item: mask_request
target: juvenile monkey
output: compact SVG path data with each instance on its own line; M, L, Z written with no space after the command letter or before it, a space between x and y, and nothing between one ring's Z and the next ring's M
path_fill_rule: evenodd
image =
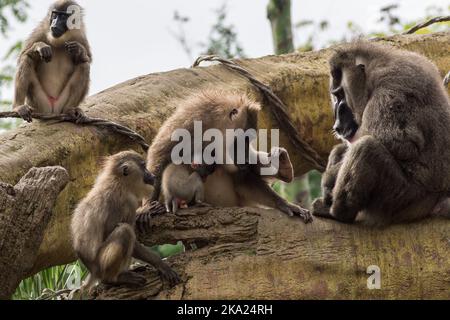
M77 108L88 92L90 79L90 65L92 58L80 7L75 1L65 0L59 0L50 7L47 15L36 28L25 42L18 59L18 66L15 81L15 91L13 108L25 121L32 122L31 112L47 114L74 113L81 112Z
M171 161L171 151L179 141L171 141L172 133L177 129L186 129L194 137L194 121L202 121L202 130L216 129L222 132L224 137L227 129L240 129L244 130L257 128L257 118L260 107L256 102L251 100L244 94L231 93L209 90L193 96L184 105L179 107L171 117L165 122L154 139L148 153L147 167L151 172L155 172L155 191L151 200L158 200L160 193L159 187L163 171ZM246 150L258 153L257 159L279 156L280 162L280 169L274 176L268 177L261 176L260 171L265 165L261 163L240 165L232 164L217 164L213 173L208 176L205 185L205 202L215 206L243 206L248 205L275 208L291 216L300 216L306 223L312 220L309 211L287 201L277 194L268 183L269 178L274 178L289 182L293 179L292 165L286 150L277 147L269 153L257 152L247 143Z
M184 204L188 205L192 203L195 205L207 205L204 201L204 182L209 175L214 171L216 165L201 165L169 164L163 172L162 181L162 189L166 211L176 213L178 208Z
M340 48L330 59L331 77L331 88L336 120L334 127L336 134L346 143L333 148L322 183L324 198L314 202L314 214L352 224L358 216L369 225L381 225L418 219L434 214L449 214L450 168L450 106L448 94L443 86L436 66L422 55L373 43L357 42Z
M71 227L73 239L73 246L79 258L88 269L90 274L85 287L90 288L99 281L105 284L139 286L145 284L145 278L140 275L129 270L130 261L132 257L148 263L155 267L160 273L163 278L174 284L179 280L178 275L154 253L137 242L134 229L136 210L139 206L144 196L151 192L154 177L145 167L145 161L140 155L133 151L124 151L109 157L99 175L93 187L86 197L79 203L73 215Z

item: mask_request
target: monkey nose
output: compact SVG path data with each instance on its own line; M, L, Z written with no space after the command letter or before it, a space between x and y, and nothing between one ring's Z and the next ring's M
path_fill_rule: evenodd
M339 134L343 133L342 132L342 127L338 124L340 123L335 123L333 126L333 131L334 131Z

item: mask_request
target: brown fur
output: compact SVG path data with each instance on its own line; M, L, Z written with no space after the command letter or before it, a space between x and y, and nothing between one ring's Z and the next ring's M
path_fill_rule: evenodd
M151 252L137 242L134 229L136 210L139 206L144 196L151 192L151 187L145 179L146 172L144 160L140 155L132 151L123 151L108 158L93 187L86 197L79 203L73 215L71 227L73 238L73 246L78 256L90 271L89 287L98 280L104 283L138 285L145 283L145 279L128 271L131 257L135 257L153 265L169 280L176 280L177 276L156 254Z
M210 128L215 128L225 132L226 129L257 129L257 116L260 106L243 94L225 92L209 90L194 96L176 110L174 114L166 121L153 141L148 154L147 166L152 172L156 172L157 182L152 200L156 200L160 197L158 189L161 173L170 162L171 149L178 143L170 141L171 133L178 128L184 128L193 134L193 121L202 120L204 131ZM259 174L259 165L248 165L241 168L235 165L218 165L215 171L207 177L205 184L205 202L212 205L221 206L238 206L249 205L276 208L290 215L297 215L301 217L307 222L311 221L311 217L308 211L288 202L277 194ZM286 151L280 148L277 152L281 161L282 173L277 174L274 178L292 180L292 165ZM234 109L238 110L237 116L230 121L230 112Z
M345 98L359 128L351 143L347 142L348 148L336 147L345 152L333 151L323 183L325 197L329 197L329 190L332 189L332 200L330 214L317 214L352 223L360 212L362 219L372 225L383 225L398 222L414 220L428 216L441 201L446 201L450 187L450 108L449 97L443 86L436 66L426 58L418 54L372 43L358 42L338 50L330 60L332 73L331 90L342 86L345 94Z
M26 121L31 121L31 112L49 114L69 113L75 110L87 95L90 81L90 65L92 57L83 22L80 29L67 30L60 38L54 38L50 32L50 19L52 10L66 11L70 5L78 5L75 1L61 0L51 6L47 15L34 30L25 42L18 59L18 65L15 83L15 94L13 107ZM46 63L41 56L43 52L50 53L52 59ZM58 99L53 103L49 100L50 96Z

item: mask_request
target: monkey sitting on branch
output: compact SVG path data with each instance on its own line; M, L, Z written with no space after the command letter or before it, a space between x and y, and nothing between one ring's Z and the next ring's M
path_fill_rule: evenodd
M291 216L299 216L305 223L313 220L308 210L289 202L277 194L268 183L273 178L289 182L293 179L292 165L286 150L276 147L269 153L255 151L246 138L245 149L245 163L241 163L234 161L242 154L235 152L232 163L225 162L219 163L215 162L214 172L208 175L204 187L205 196L203 201L214 206L259 206L278 209ZM192 97L175 111L173 115L163 124L153 141L148 153L147 167L150 171L155 173L155 190L152 196L152 200L158 200L160 195L161 181L164 170L172 162L171 155L178 141L172 139L172 135L179 130L184 131L195 140L195 123L200 122L203 130L214 130L225 135L227 130L235 131L240 130L244 132L250 129L256 130L258 113L260 106L243 94L230 93L208 90ZM258 160L275 158L280 161L278 170L270 176L261 175L261 171L271 166L260 162L253 164L247 161L252 154ZM224 155L228 156L227 150L222 150ZM207 149L201 145L201 152ZM203 159L199 160L195 163L202 163ZM172 179L176 178L173 174Z
M78 106L88 93L90 77L90 65L92 58L88 41L86 35L81 9L75 1L61 0L54 3L49 10L47 15L36 28L25 42L18 59L18 67L15 79L15 92L13 106L13 110L28 122L32 122L32 112L40 114L63 114L80 113Z
M179 281L178 275L155 253L146 248L136 240L135 229L135 222L136 210L144 197L150 193L154 182L154 177L145 167L145 161L140 155L133 151L124 151L109 157L106 161L92 189L88 194L78 205L73 215L71 226L73 241L73 247L79 258L88 269L90 274L83 288L88 290L99 281L105 284L118 285L140 286L145 284L146 278L129 270L131 258L136 258L152 265L159 271L162 277L172 285Z
M313 215L329 218L348 223L354 222L358 217L368 225L382 225L413 220L436 214L450 216L450 101L436 66L426 58L418 54L372 43L356 42L337 50L330 60L331 76L331 93L333 101L335 118L334 131L345 143L335 147L330 155L327 168L322 180L323 199L318 199L313 205Z

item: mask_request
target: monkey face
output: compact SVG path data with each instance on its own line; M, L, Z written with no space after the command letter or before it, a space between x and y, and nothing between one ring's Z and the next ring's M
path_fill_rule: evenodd
M70 15L66 12L65 11L53 10L51 14L50 25L50 29L51 33L54 38L60 38L63 34L67 32L68 30L67 22Z
M333 130L339 138L351 142L358 130L362 117L363 112L367 103L367 96L365 86L366 79L365 74L365 64L361 63L355 64L360 59L352 59L347 56L342 57L334 57L331 61L331 82L330 89L332 98L335 121L333 126Z

